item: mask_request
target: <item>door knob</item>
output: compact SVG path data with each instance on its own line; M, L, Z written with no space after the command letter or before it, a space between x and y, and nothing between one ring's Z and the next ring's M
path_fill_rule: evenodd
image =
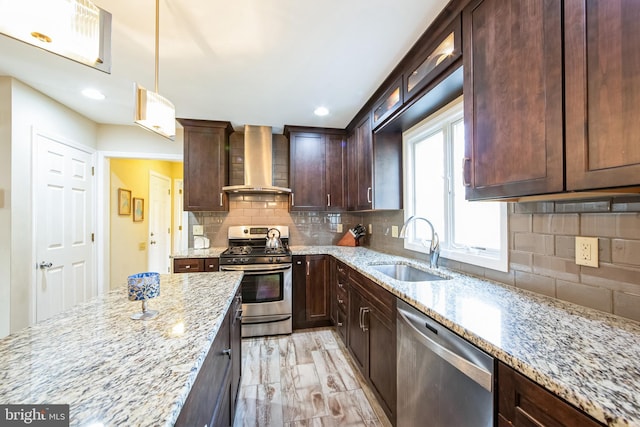
M44 262L44 261L40 263L39 266L40 269L47 269L52 267L52 262Z

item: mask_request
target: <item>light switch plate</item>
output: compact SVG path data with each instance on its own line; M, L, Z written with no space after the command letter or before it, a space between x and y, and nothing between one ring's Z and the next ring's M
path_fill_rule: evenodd
M193 233L193 235L197 235L199 236L204 234L204 227L201 225L194 225L192 229Z
M336 230L338 233L342 233L343 231L343 224L339 223L338 225L337 223Z
M598 267L598 237L585 237L577 236L576 239L575 246L576 264L585 266Z

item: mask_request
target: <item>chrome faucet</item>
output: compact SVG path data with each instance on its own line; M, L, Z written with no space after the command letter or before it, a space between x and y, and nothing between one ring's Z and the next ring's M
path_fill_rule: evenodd
M411 216L406 220L401 229L400 233L399 238L406 239L406 229L409 224L414 221L420 220L424 221L429 225L431 229L432 235L430 246L430 264L431 268L437 268L440 251L439 238L432 223L424 217ZM425 240L421 240L422 244L426 247Z

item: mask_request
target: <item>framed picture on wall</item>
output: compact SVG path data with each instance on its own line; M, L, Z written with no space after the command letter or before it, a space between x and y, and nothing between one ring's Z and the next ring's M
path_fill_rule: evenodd
M131 215L131 192L132 191L120 188L118 190L118 215Z
M144 217L144 199L140 198L133 198L133 221L135 222L139 222L143 221Z

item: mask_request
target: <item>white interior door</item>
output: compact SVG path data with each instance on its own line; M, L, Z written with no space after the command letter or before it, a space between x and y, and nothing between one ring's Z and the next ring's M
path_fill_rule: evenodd
M184 211L183 198L183 179L174 179L173 203L174 207L173 245L173 251L183 251L188 249L188 238L187 227L188 221L187 212Z
M70 146L46 136L36 133L36 155L34 172L35 186L34 198L36 254L36 284L35 301L36 321L39 322L90 298L97 294L97 286L93 272L94 264L94 250L92 238L94 211L92 167L93 157L91 153Z
M148 263L149 271L164 273L170 273L170 265L169 261L171 245L171 198L170 194L171 180L167 177L152 171L150 172L149 205L149 218Z

